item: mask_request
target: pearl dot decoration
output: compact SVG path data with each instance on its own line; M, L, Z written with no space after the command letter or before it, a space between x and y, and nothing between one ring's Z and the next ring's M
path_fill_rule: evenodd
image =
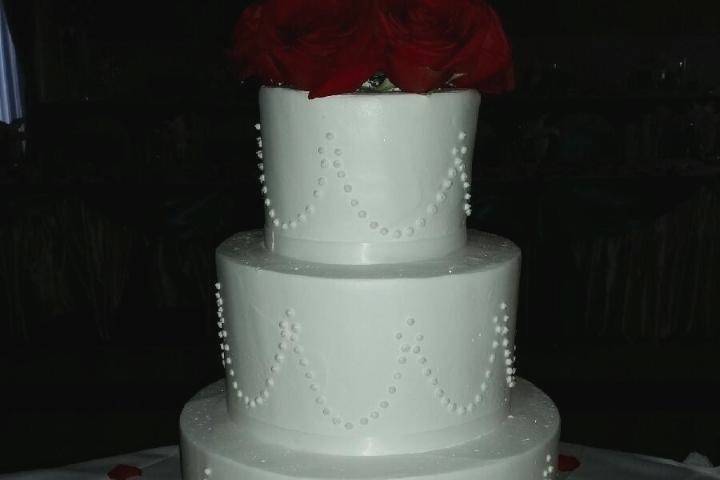
M506 382L509 388L513 388L516 384L515 377L516 369L514 365L516 358L515 352L517 348L513 345L510 349L510 342L508 337L509 329L507 325L510 317L507 313L508 306L505 302L501 302L500 308L503 313L501 326L498 316L493 318L493 322L495 325L495 333L501 335L501 339L500 341L503 347L503 352L505 371L505 376ZM494 349L498 349L494 341L493 345Z
M236 380L229 383L237 398L241 399L246 408L254 408L266 404L271 395L270 390L277 384L276 375L282 370L281 366L287 358L283 352L289 349L291 343L295 343L299 340L300 324L290 322L295 315L294 309L287 309L284 313L284 318L278 324L280 341L264 382L264 387L259 392L253 393L244 392ZM228 367L232 364L230 344L225 341L228 335L225 329L225 321L223 315L223 300L220 294L221 288L220 283L216 283L216 302L218 306L218 325L220 329L219 336L221 340L221 358L227 374L231 377L235 376L234 370ZM302 346L296 345L294 349L295 354L302 352ZM308 362L302 357L299 361L301 365ZM306 378L312 378L312 373L308 372Z
M263 145L262 136L257 136L257 142L259 149L256 153L260 163L257 165L260 172L259 180L261 184L261 191L266 209L266 213L270 220L270 224L275 228L279 228L283 230L295 229L308 221L307 214L315 213L313 203L309 203L304 206L304 210L289 216L284 217L274 208L269 189L266 183L266 177L264 173L265 167L263 161L264 154L262 148ZM322 199L324 187L328 180L322 176L317 179L317 188L312 189L312 197L315 199ZM323 158L319 161L321 169L328 168L328 163L327 159ZM318 154L322 156L326 151L321 145L317 150ZM261 126L258 122L255 126L256 130L261 131ZM328 133L328 139L332 139L332 134Z
M470 202L470 179L467 173L467 160L468 146L463 143L467 137L467 133L461 131L458 135L456 145L451 148L452 165L448 168L446 176L439 181L437 190L432 197L434 201L425 207L424 213L431 217L437 215L442 207L449 201L450 190L457 184L461 186L462 190L463 208L465 215L470 216L472 212ZM411 221L410 225L400 226L383 225L378 219L371 216L358 198L353 196L349 203L356 213L356 218L366 222L369 228L383 236L395 240L413 236L416 232L415 228L423 228L428 224L425 216L420 216ZM336 170L336 177L342 181L341 188L346 195L352 194L355 190L346 170L343 168L343 164L339 159L343 154L342 149L333 145L328 145L324 147L319 147L318 151L321 155L327 152L333 152L336 158L332 163L332 167ZM337 137L331 132L326 132L325 139L331 143ZM321 168L328 168L329 162L324 158L320 162ZM315 198L321 198L321 191L318 189L313 192ZM460 182L453 181L456 177L460 177Z
M413 346L408 343L401 343L398 348L401 355L398 359L398 363L404 366L407 362L406 355L413 354L419 365L421 373L429 382L433 389L433 394L440 404L447 412L459 415L467 415L472 413L480 403L484 402L488 387L488 382L484 381L480 384L479 391L474 394L472 399L467 401L459 401L447 393L446 388L442 386L441 381L434 374L437 370L432 365L428 366L428 358L423 353L422 343L425 338L424 333L411 331L399 336L396 334L395 339L400 340L404 338L414 338L416 342ZM511 351L508 347L510 343L509 336L509 329L506 324L509 320L507 313L507 303L500 303L500 309L503 314L502 324L498 315L493 317L492 331L494 335L491 340L492 352L488 355L484 372L484 378L489 380L493 371L493 366L498 358L497 352L501 345L505 346L504 352L511 352L504 355L504 368L506 383L511 389L515 384L515 369L513 365L515 358ZM417 320L411 317L405 320L405 324L411 329L417 329Z
M218 281L214 286L216 291L215 294L217 309L217 315L218 319L217 326L219 330L218 335L220 339L221 361L224 368L232 362L228 363L229 356L228 354L226 359L226 353L230 351L230 346L224 341L227 337L227 332L225 329L226 322L223 315L224 313L223 300L221 294L221 285ZM228 373L231 377L234 376L234 370L230 369Z
M552 455L548 453L545 458L545 464L544 468L542 472L542 479L550 479L555 478L555 468Z
M207 467L203 470L203 475L202 480L208 480L211 478L212 472L211 468Z
M398 405L403 398L400 393L406 378L427 383L430 392L443 410L449 414L460 416L473 415L489 393L501 380L503 374L509 388L515 387L514 348L511 341L509 306L504 302L499 304L497 313L477 336L482 339L487 352L478 375L483 380L471 394L469 398L460 398L448 390L448 385L443 382L443 369L433 363L432 350L427 348L428 332L424 330L422 318L411 316L402 317L399 325L388 333L397 343L395 368L386 373L391 377L387 383L377 385L376 400L368 405L368 410L357 412L357 416L347 416L333 402L325 387L323 377L315 371L314 357L308 354L301 341L301 337L308 327L296 319L300 316L294 308L283 308L276 319L276 347L261 379L263 383L254 392L240 381L233 369L233 355L237 356L230 345L223 315L226 306L222 293L222 286L218 281L215 285L221 358L227 374L229 394L239 400L239 404L249 409L260 408L273 401L273 392L277 387L280 373L290 370L282 375L299 373L312 402L318 410L319 418L325 418L341 432L350 432L374 425L394 405ZM407 376L416 369L420 375Z
M302 329L301 323L292 323L291 319L296 316L295 310L290 308L284 311L285 318L279 322L281 342L279 343L278 350L274 358L276 362L270 367L270 374L265 382L268 387L274 386L276 382L274 374L280 371L280 366L287 358L285 352L291 352L297 357L295 363L297 367L302 373L307 382L308 389L313 395L314 402L323 417L327 417L332 424L348 431L355 429L358 425L364 427L369 425L371 420L376 420L381 417L377 410L373 410L358 418L357 422L353 422L347 419L331 406L331 402L323 392L321 386L314 381L316 375L312 368L311 360L306 356L302 355L305 349L300 343L299 333ZM246 407L253 408L264 404L270 396L269 390L265 389L253 399L245 398ZM397 394L398 390L397 381L403 377L399 372L395 372L393 378L396 382L388 386L386 392L391 395ZM382 409L390 408L390 401L382 399L375 404Z

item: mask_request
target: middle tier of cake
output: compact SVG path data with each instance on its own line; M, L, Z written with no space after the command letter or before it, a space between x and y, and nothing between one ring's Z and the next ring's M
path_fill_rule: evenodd
M217 296L222 358L226 372L228 411L231 418L261 441L298 450L341 455L383 455L434 450L459 444L494 430L507 418L509 390L514 384L514 325L521 252L512 242L493 235L470 231L467 246L448 256L414 263L357 266L308 263L269 253L263 245L263 232L240 233L224 242L217 250L218 286Z

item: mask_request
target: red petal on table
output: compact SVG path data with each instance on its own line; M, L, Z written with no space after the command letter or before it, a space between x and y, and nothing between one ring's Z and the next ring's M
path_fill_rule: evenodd
M140 477L142 474L142 470L139 468L134 466L119 464L114 467L107 473L107 477L111 480L128 480L134 478Z
M574 457L560 454L558 458L558 470L562 472L566 472L575 470L581 465L578 459Z

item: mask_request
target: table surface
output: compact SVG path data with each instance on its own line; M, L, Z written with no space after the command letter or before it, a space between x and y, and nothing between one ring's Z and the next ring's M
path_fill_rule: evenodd
M720 480L720 467L700 466L690 463L703 463L688 461L681 463L664 459L640 455L593 448L573 444L561 443L560 453L578 458L580 465L575 471L559 474L559 480L690 480ZM100 480L107 479L107 473L118 464L132 465L142 469L142 480L181 480L178 446L167 446L158 448L51 469L22 472L0 475L0 480Z

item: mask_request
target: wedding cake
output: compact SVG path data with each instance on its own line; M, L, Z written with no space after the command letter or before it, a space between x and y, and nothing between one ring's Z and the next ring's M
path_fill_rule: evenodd
M472 157L480 96L475 89L451 89L425 94L401 93L353 93L308 99L308 92L280 87L263 87L260 92L259 175L266 211L265 230L238 233L217 248L217 320L225 379L202 390L186 405L180 420L184 480L377 479L466 479L527 480L554 477L560 418L551 400L529 382L515 376L515 316L517 309L520 251L512 242L498 236L465 229L465 219L470 213Z

